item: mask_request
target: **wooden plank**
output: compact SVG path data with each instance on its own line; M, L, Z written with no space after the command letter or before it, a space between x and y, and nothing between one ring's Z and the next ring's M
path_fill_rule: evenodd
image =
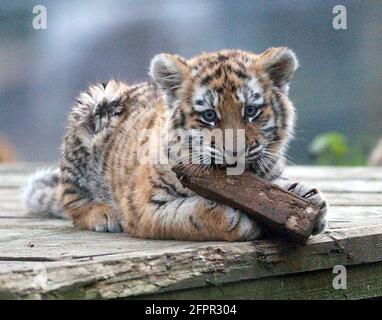
M26 209L23 203L18 199L14 200L13 198L12 200L2 201L0 201L0 212L11 212L14 210L26 211Z
M314 166L287 166L285 172L285 176L291 178L300 178L322 180L346 180L348 179L353 180L357 179L364 180L382 180L382 167L336 167Z
M18 162L16 163L4 164L0 164L0 175L5 174L29 174L34 172L34 171L53 166L56 164L52 163L26 162Z
M0 187L0 219L5 217L16 218L27 217L27 210L21 199L21 193L19 188L7 188L1 189Z
M328 221L328 229L332 231L339 229L346 229L350 230L356 228L361 228L371 226L378 226L382 228L382 206L369 206L365 207L359 206L331 206L327 215Z
M332 193L326 193L325 195L328 201L331 206L382 206L382 193L360 193L352 192L346 193L334 192Z
M369 180L349 179L344 181L340 180L312 180L301 178L302 179L297 179L297 181L318 187L322 192L331 193L333 192L338 193L338 192L345 193L382 193L382 180L380 181Z
M138 250L149 250L153 248L164 246L171 247L180 243L176 241L150 241L143 239L136 239L130 238L125 234L114 234L75 230L72 226L70 221L57 219L34 219L32 218L27 220L23 219L0 219L0 261L18 261L22 260L31 261L37 261L44 260L49 261L64 260L69 258L88 257L128 252ZM9 250L9 243L12 243L12 251Z
M12 189L14 188L7 189L3 188L5 189L0 189L0 202L11 200L20 200L21 198L21 190L19 189Z
M9 174L5 175L1 175L0 180L0 189L19 188L23 186L27 183L29 176L30 175L24 174Z
M33 281L39 273L31 269L11 270L0 270L0 290L21 298L42 298L59 295L68 288L80 288L86 297L115 298L157 293L182 289L208 286L211 282L217 285L234 282L331 268L337 264L352 265L382 261L382 235L380 226L355 229L335 230L312 238L305 247L269 240L241 243L230 243L220 242L198 243L189 242L181 243L175 242L173 248L166 242L150 241L129 252L94 255L98 248L105 243L115 246L120 235L110 234L99 234L87 232L70 237L80 250L85 246L93 256L54 262L41 262L41 266L46 269L48 280L45 288L36 288ZM131 248L133 239L121 238L119 244ZM39 237L38 241L45 241L49 235ZM94 242L88 240L91 233Z
M133 248L144 249L152 242L129 238L124 234L113 234L79 231L72 229L70 221L58 219L46 219L30 217L27 220L14 217L10 218L2 217L0 221L0 257L9 259L26 257L30 258L43 256L52 260L59 260L67 257L76 256L88 256L124 252ZM382 231L382 207L331 207L328 216L330 230L336 230L369 227L367 226L381 227ZM159 245L169 245L174 242L169 241L160 241ZM13 250L9 252L9 243L12 243ZM28 247L29 242L34 244L33 248ZM74 242L73 239L79 239ZM128 250L126 247L128 242Z
M335 299L362 299L382 296L382 263L373 263L375 264L351 266L347 268L347 289L334 289L332 284L334 276L331 269L310 272L300 273L290 275L265 278L221 285L217 286L211 285L206 287L189 290L185 290L174 292L168 292L154 295L140 296L139 299L177 300L186 299L193 299L197 300L204 299L261 299L274 300L285 299L289 300L296 299L300 300ZM70 297L69 292L65 293Z

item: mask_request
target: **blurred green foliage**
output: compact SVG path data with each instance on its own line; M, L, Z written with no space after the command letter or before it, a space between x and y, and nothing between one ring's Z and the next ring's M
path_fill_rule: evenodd
M367 161L366 153L363 149L363 145L359 144L350 144L345 135L337 132L328 132L316 136L309 146L309 154L313 157L314 161L317 165L353 166L361 166L366 165Z

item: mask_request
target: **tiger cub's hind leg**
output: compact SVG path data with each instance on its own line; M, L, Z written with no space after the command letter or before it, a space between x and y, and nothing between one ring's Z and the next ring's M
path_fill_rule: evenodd
M59 185L58 194L59 198L66 215L70 217L75 228L101 232L122 232L123 229L120 223L120 218L118 212L109 205L107 204L95 203L89 195L89 193L84 189L79 187L78 184L73 184L63 183Z
M109 206L100 204L93 204L91 205L77 208L69 211L73 221L73 225L77 228L82 229L100 232L123 232L122 227L119 219L116 213Z

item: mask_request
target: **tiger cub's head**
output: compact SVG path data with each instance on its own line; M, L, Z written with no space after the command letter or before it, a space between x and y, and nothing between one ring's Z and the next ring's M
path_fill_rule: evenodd
M254 170L258 174L266 177L272 175L274 169L284 162L284 152L287 144L293 133L294 115L294 108L288 97L289 82L298 66L297 58L289 48L269 48L263 54L256 54L239 50L226 50L210 53L204 53L189 60L171 54L159 54L153 58L150 69L150 74L164 94L169 110L169 128L174 136L182 135L185 137L183 147L189 146L202 164L208 161L213 164L218 163L223 166L231 164L240 156L245 162L245 168ZM196 135L201 139L203 148L189 140ZM213 133L211 138L207 139L208 133ZM234 138L228 143L228 136ZM209 141L209 146L205 146L205 141ZM223 135L214 134L220 131Z

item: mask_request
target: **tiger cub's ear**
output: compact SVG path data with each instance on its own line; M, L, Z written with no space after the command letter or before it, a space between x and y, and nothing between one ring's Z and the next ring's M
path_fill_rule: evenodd
M267 49L264 53L259 56L258 61L259 66L266 72L267 72L274 85L280 88L284 93L288 93L289 87L289 83L294 73L298 69L299 65L297 58L293 51L286 47L278 47L276 48L271 48Z
M189 73L189 67L185 59L181 57L175 55L165 54L158 54L152 59L149 74L155 81L158 85L161 90L165 93L167 100L168 104L171 104L176 98L176 94L182 83L186 78Z

